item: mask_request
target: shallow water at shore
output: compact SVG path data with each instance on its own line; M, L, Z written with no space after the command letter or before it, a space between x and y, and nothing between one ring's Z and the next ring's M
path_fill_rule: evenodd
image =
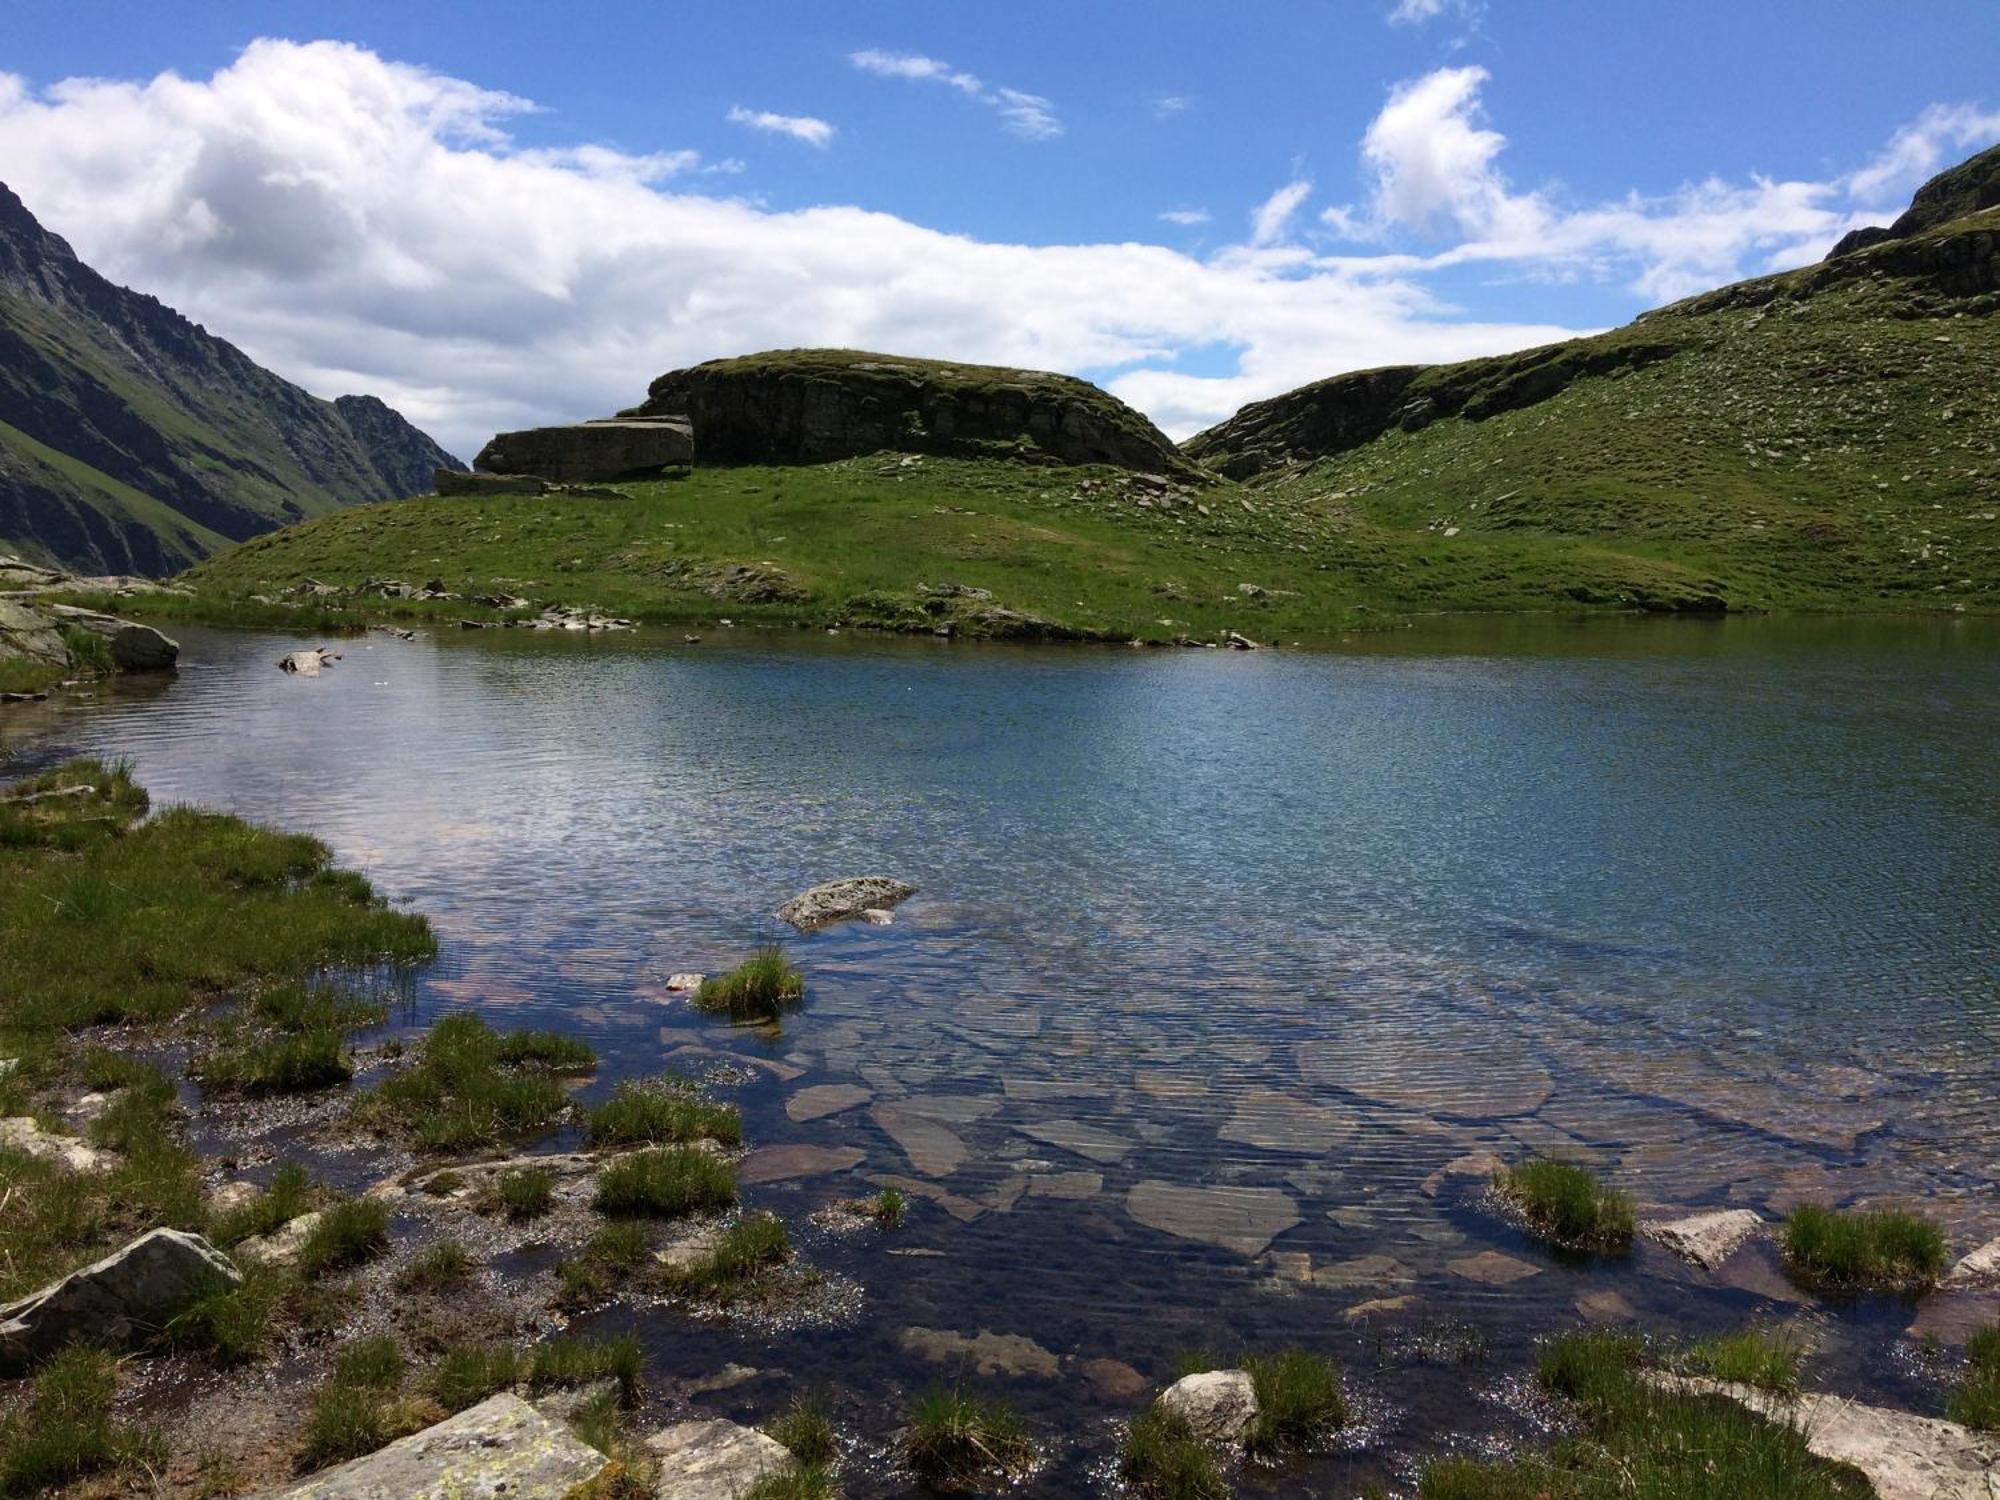
M1756 1255L1724 1285L1644 1243L1628 1263L1561 1261L1520 1237L1448 1165L1478 1151L1587 1160L1644 1203L1686 1208L1922 1196L1962 1251L2000 1232L2000 797L2000 632L1985 623L1505 621L1457 621L1313 654L1040 650L741 632L700 644L501 633L355 639L319 680L279 674L285 637L188 631L180 679L16 718L31 760L81 750L130 757L151 792L309 831L437 923L444 957L417 985L416 1024L451 1006L587 1034L613 1078L738 1062L754 1203L784 1212L812 1258L863 1288L860 1316L782 1334L628 1307L665 1373L695 1378L734 1360L772 1373L704 1401L730 1415L766 1414L798 1383L833 1387L863 1433L885 1441L904 1392L998 1358L1017 1372L990 1375L1058 1444L1033 1493L1089 1493L1123 1411L1106 1358L1163 1382L1179 1349L1302 1340L1341 1354L1367 1421L1357 1451L1267 1479L1271 1492L1347 1494L1415 1451L1523 1430L1511 1391L1531 1339L1586 1316L1709 1332L1757 1315L1807 1315L1827 1348L1819 1374L1849 1390L1927 1399L1898 1337L1909 1308L1808 1309ZM809 999L775 1038L716 1025L666 994L668 973L719 968L781 936L809 976ZM920 886L887 929L852 925L799 939L768 914L818 879L876 871ZM911 1224L888 1239L816 1237L805 1213L889 1176L913 1195Z

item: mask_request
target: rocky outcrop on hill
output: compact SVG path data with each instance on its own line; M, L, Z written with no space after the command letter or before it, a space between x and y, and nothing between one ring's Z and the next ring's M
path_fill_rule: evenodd
M361 395L326 401L277 376L154 298L115 285L80 261L65 241L44 229L15 195L0 185L0 541L81 571L165 575L242 538L346 505L423 493L434 468L458 463L379 400Z
M1826 258L1832 260L1888 241L1905 239L1982 210L2000 206L2000 146L1995 146L1931 179L1914 194L1910 207L1889 226L1867 226L1851 231L1835 244Z
M57 668L68 665L72 654L66 632L82 632L104 639L113 666L120 671L159 671L175 667L179 644L152 627L95 610L48 601L40 596L59 590L87 590L94 593L124 593L160 588L144 580L119 578L81 579L11 557L0 556L0 661L21 660Z
M694 442L688 422L672 417L608 419L498 434L476 457L475 466L484 476L531 476L561 483L614 481L619 479L657 477L664 468L685 468L694 462Z
M886 450L966 457L1000 457L1055 464L1108 464L1157 474L1192 470L1170 441L1141 414L1086 381L1052 373L825 349L775 351L710 362L661 376L650 386L648 400L623 417L687 417L702 464L815 463Z

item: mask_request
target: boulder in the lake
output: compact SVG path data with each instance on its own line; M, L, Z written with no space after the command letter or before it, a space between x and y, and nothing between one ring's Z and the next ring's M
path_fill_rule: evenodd
M1748 1209L1732 1209L1700 1213L1673 1220L1653 1220L1640 1223L1640 1232L1684 1258L1709 1270L1715 1269L1749 1239L1762 1231L1764 1221L1758 1213Z
M656 1432L645 1441L660 1467L653 1494L667 1500L739 1500L765 1479L782 1477L796 1466L796 1458L781 1444L761 1432L721 1419L683 1421Z
M206 1294L241 1283L243 1277L229 1259L201 1236L173 1229L156 1229L134 1240L109 1255L20 1300L0 1308L0 1366L17 1366L53 1353L77 1337L121 1345L158 1329L190 1302Z
M515 1395L502 1393L369 1455L314 1475L280 1494L277 1500L468 1500L472 1497L505 1497L509 1500L559 1500L603 1470L608 1460L559 1423Z
M692 429L684 418L665 417L602 420L501 433L488 443L475 460L475 468L485 474L534 477L561 482L592 482L653 477L670 468L679 469L691 465L695 456Z
M324 648L314 648L289 653L278 661L279 668L289 674L310 677L318 677L325 668L340 659L339 655Z
M1202 1372L1183 1377L1159 1396L1156 1403L1160 1409L1185 1420L1197 1437L1208 1442L1228 1444L1238 1442L1258 1415L1259 1407L1252 1378L1247 1371L1231 1369Z
M870 909L888 911L915 892L916 888L908 883L886 876L866 876L822 883L793 898L778 909L776 915L801 931L811 933L843 921L861 919Z

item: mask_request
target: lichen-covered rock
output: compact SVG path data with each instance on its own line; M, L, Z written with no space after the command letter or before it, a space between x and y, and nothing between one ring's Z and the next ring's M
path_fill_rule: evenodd
M11 660L26 660L56 667L67 665L68 653L59 627L49 614L19 602L0 597L0 662Z
M78 1336L116 1345L128 1342L160 1328L192 1299L227 1286L241 1284L241 1274L226 1256L201 1236L171 1229L155 1229L91 1265L0 1309L0 1367L18 1366L53 1353Z
M1167 438L1144 416L1085 380L1046 372L908 358L837 349L796 349L718 360L663 375L652 383L647 402L626 416L684 414L691 420L702 463L812 463L889 450L966 457L1004 457L1059 464L1106 464L1153 473L1195 473Z
M830 881L820 884L793 898L778 909L776 916L805 932L814 932L841 921L861 919L869 909L889 910L915 892L916 886L882 875Z
M492 1500L558 1500L599 1473L608 1460L520 1397L503 1393L369 1455L317 1474L281 1493L281 1500Z
M1259 1407L1252 1378L1245 1370L1216 1370L1186 1376L1162 1393L1155 1404L1163 1410L1185 1419L1198 1437L1208 1442L1233 1443L1239 1440L1258 1415Z
M658 1500L739 1500L761 1480L788 1472L797 1463L787 1448L764 1434L722 1419L684 1421L658 1431L645 1441L660 1465L654 1493Z
M694 438L685 420L658 418L603 420L498 434L478 455L474 466L486 474L535 477L558 482L592 482L656 476L665 468L684 468L694 461Z

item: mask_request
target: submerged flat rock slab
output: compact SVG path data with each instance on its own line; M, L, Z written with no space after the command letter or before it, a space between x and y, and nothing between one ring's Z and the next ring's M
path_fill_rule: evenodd
M786 1114L794 1121L807 1122L845 1111L871 1101L874 1096L872 1090L858 1085L825 1084L811 1086L797 1091L786 1101Z
M953 1331L913 1326L904 1329L900 1338L901 1347L930 1361L970 1369L981 1375L1033 1376L1054 1378L1061 1372L1058 1356L1024 1335L997 1334L985 1329L970 1337Z
M1540 1268L1519 1259L1491 1250L1447 1262L1447 1268L1453 1275L1485 1285L1505 1286L1540 1274Z
M1291 1095L1271 1090L1255 1090L1237 1100L1234 1113L1218 1132L1220 1139L1275 1152L1323 1155L1351 1137L1356 1126L1348 1114Z
M1276 1188L1186 1185L1147 1179L1134 1185L1126 1197L1127 1214L1142 1225L1185 1239L1217 1246L1251 1258L1262 1254L1276 1237L1301 1222L1295 1201Z
M740 1183L754 1185L812 1177L832 1175L850 1170L865 1161L865 1153L859 1149L826 1147L802 1143L763 1147L751 1152L740 1165L738 1176Z
M1763 1228L1764 1220L1754 1210L1736 1209L1708 1212L1673 1220L1656 1220L1641 1222L1640 1232L1681 1256L1712 1271Z
M775 915L803 932L812 933L842 921L862 919L868 910L890 910L917 890L908 883L887 876L867 876L830 881L815 886L786 902Z
M1690 1377L1659 1377L1663 1388L1724 1396L1775 1421L1794 1424L1804 1433L1809 1451L1829 1461L1850 1464L1866 1476L1880 1500L1990 1500L2000 1492L2000 1435L1977 1433L1959 1424L1887 1408L1867 1406L1843 1397L1814 1393L1789 1398L1743 1385Z
M242 1276L228 1257L200 1235L165 1228L151 1231L97 1261L13 1303L0 1306L0 1367L19 1365L47 1356L79 1336L107 1344L123 1344L159 1328L196 1297L242 1283Z
M719 1418L682 1422L663 1429L646 1439L646 1446L659 1461L660 1470L653 1493L660 1500L738 1500L763 1479L782 1475L794 1468L796 1461L784 1446L762 1433Z
M1085 1122L1072 1119L1057 1119L1016 1126L1019 1132L1044 1143L1060 1147L1100 1163L1109 1165L1118 1163L1132 1150L1135 1143L1128 1138Z
M1339 1089L1397 1108L1458 1118L1491 1119L1531 1113L1549 1101L1554 1083L1546 1069L1517 1043L1502 1035L1482 1031L1442 1036L1363 1034L1301 1043L1297 1056L1300 1073L1310 1082Z
M509 1500L561 1500L572 1488L594 1477L606 1465L606 1457L572 1435L566 1428L513 1394L501 1394L376 1452L318 1474L281 1493L281 1500L487 1500L504 1495Z
M948 1177L964 1165L970 1153L962 1139L945 1125L927 1115L908 1111L897 1105L880 1105L871 1110L870 1117L902 1150L916 1171L930 1177Z

